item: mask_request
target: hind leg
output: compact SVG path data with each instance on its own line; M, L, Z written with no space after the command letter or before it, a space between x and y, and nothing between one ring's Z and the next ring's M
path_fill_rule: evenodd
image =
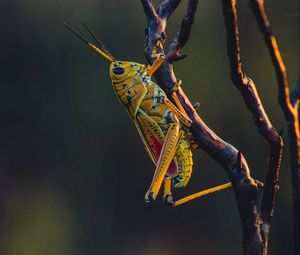
M232 187L232 185L230 181L229 183L228 183L204 190L193 194L178 200L173 204L173 207L178 206L185 203L197 198L210 194L216 192Z
M179 122L177 118L175 116L174 121L176 122L172 124L169 129L166 135L165 139L156 168L150 187L145 196L145 201L148 202L153 202L156 198L168 169L171 162L175 154L177 145L179 140L184 132L179 129Z

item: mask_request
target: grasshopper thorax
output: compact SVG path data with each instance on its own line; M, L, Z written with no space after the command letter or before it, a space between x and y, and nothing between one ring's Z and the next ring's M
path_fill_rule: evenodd
M144 75L146 70L146 66L145 65L133 62L123 61L115 61L117 62L112 62L110 66L110 77L113 83L119 83L125 80L130 77L140 77Z

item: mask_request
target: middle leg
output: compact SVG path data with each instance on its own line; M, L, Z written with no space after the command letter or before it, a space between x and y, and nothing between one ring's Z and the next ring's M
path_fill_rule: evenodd
M172 183L172 178L167 176L164 179L164 191L163 200L164 204L169 205L174 205L174 202L171 189Z

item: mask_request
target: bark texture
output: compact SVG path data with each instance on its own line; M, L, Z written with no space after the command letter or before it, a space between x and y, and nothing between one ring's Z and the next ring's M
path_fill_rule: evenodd
M165 61L155 74L158 84L165 90L169 97L178 107L182 107L189 116L193 122L190 130L197 145L206 152L226 170L233 186L241 221L243 232L243 246L244 254L267 254L267 245L271 219L273 215L276 193L278 189L278 182L283 144L282 138L272 125L265 111L253 81L244 73L241 63L235 1L222 1L227 34L227 47L233 84L239 89L249 110L252 114L256 126L259 132L269 144L270 151L262 200L259 213L257 206L257 195L258 183L254 181L250 175L250 171L245 158L235 147L223 140L206 125L198 114L181 87L181 81L176 78L173 67L174 63L186 57L181 51L190 37L192 26L198 5L198 0L188 0L186 13L183 18L179 32L165 51L164 48L166 34L167 20L181 1L162 0L156 8L150 0L141 0L148 22L146 30L145 55L149 63L154 63L152 52L165 53L166 57Z

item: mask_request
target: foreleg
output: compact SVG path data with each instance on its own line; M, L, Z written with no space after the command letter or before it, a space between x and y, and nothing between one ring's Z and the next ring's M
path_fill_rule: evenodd
M165 55L163 53L159 53L155 55L157 55L157 57L153 64L147 68L146 75L148 76L152 76L152 75L161 65L164 61L165 59Z

